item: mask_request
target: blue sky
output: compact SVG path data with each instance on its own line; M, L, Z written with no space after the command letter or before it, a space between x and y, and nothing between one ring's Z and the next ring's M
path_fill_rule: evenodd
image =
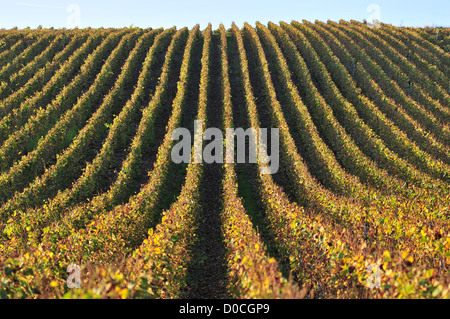
M35 28L39 26L60 28L78 25L82 28L87 27L127 27L131 25L144 28L151 27L191 27L198 23L203 29L210 21L215 29L222 23L228 28L233 21L240 27L245 21L253 25L257 21L263 23L295 20L299 21L303 19L313 22L317 20L324 21L331 20L335 21L352 19L360 21L379 15L381 21L399 26L450 26L450 0L411 1L403 0L343 0L339 1L325 0L223 0L219 1L207 0L147 0L110 1L96 0L0 0L1 5L0 14L0 28L8 29L14 27L23 28L28 27Z

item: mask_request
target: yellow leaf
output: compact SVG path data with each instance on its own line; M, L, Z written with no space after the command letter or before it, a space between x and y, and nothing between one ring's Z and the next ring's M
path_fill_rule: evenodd
M402 254L402 259L406 259L409 253L408 251L403 251Z
M128 290L125 288L121 290L120 293L119 293L122 299L126 299L128 296Z

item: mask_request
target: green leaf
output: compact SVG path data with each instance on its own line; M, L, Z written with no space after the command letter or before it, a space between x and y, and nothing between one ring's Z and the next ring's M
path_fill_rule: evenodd
M440 286L439 286L433 291L432 296L434 297L438 296L442 291L442 287Z

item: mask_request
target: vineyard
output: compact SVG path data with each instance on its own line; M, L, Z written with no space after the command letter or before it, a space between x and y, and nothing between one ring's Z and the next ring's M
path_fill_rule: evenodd
M0 298L412 298L450 298L450 29L410 28L382 24L379 28L355 21L274 23L224 27L153 29L0 29ZM175 142L170 133L181 126L194 132L194 120L201 120L206 128L279 128L279 170L274 174L263 174L261 158L255 163L174 163L170 155ZM68 286L68 265L79 265L80 288Z

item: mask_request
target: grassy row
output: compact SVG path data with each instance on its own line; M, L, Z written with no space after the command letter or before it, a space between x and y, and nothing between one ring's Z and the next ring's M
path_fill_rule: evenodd
M446 65L441 63L440 59L432 52L430 52L425 49L416 42L407 37L407 35L397 31L395 28L383 26L383 28L374 30L373 31L405 57L420 70L421 70L423 74L433 78L437 81L445 84L449 82L448 73L448 69ZM358 25L358 22L352 22Z
M47 129L48 133L37 141L37 145L34 150L23 156L21 160L0 176L1 201L4 201L16 192L22 190L34 177L43 173L47 165L51 165L56 159L56 155L68 146L81 128L101 103L104 96L111 89L125 59L139 35L138 31L122 38L119 34L113 35L109 41L105 41L87 61L84 66L89 66L87 75L96 76L94 83L82 96L72 96L73 93L82 93L69 90L67 97L64 91L57 101L35 117L17 134L12 136L15 146L11 145L10 149L16 152L22 152L21 143L26 144L26 138L35 134L37 138L40 132ZM82 74L74 80L73 87L78 87L79 91L85 84ZM76 101L72 108L68 109L61 118L57 118L58 108L68 108L72 101ZM105 62L102 61L109 55L109 50L114 50ZM118 40L122 40L118 46ZM4 185L11 185L5 188Z
M276 124L280 131L280 162L283 166L280 171L285 171L286 177L290 183L287 191L299 204L324 212L344 223L340 216L340 211L352 211L349 217L354 220L361 214L361 207L357 196L353 198L342 196L338 196L327 190L312 177L307 166L303 161L294 143L283 115L276 107L275 100L271 100L267 106L272 114L268 114L273 122L277 120ZM269 81L270 79L267 68L267 62L264 53L261 48L257 51L259 39L255 31L248 25L245 26L243 34L245 38L244 44L249 44L247 47L247 56L246 60L241 57L241 63L249 60L249 56L258 55L257 65L252 68L260 68L260 72L255 74L254 88L263 87L262 81ZM251 71L245 62L242 70L244 84L247 85L247 77L251 86L249 71ZM369 199L371 190L367 189L367 194L362 194L361 198ZM258 109L252 110L251 111L257 119ZM257 122L251 122L251 127L260 127L259 123L255 126ZM275 124L268 122L269 126Z
M40 53L33 57L32 61L20 69L15 72L10 74L7 79L7 86L1 89L0 94L0 99L3 99L10 95L25 84L31 78L50 61L52 61L55 56L65 48L65 41L71 42L76 34L57 34L54 38L46 48Z
M336 115L361 149L376 162L380 168L387 169L390 173L403 179L407 182L416 183L426 187L427 184L434 186L430 178L422 174L396 154L397 149L391 150L391 139L382 139L384 133L379 128L387 127L386 134L390 134L392 124L362 92L345 68L351 57L339 44L338 40L329 33L320 33L321 29L317 29L318 33L311 33L324 38L335 40L319 43L310 36L311 42L298 30L289 25L281 23L282 27L286 29L293 39L299 51L307 58L307 62L311 65L310 70L316 73L316 77L320 78L328 75L322 84L330 86L332 94L327 94ZM333 48L334 52L328 47L327 42ZM323 64L321 60L325 61L328 68ZM351 104L346 103L346 98ZM313 49L310 44L315 45ZM351 106L355 107L353 111ZM337 56L341 59L341 63ZM311 30L303 29L312 32Z
M3 30L2 35L2 37L0 41L0 56L4 56L3 55L4 52L8 52L11 48L11 47L15 45L19 42L21 37L23 37L23 33L19 31L15 30L9 30L5 32L5 30ZM4 57L0 59L0 65L4 63L6 63Z
M324 45L316 46L318 52L323 59L327 62L327 66L331 72L335 79L335 83L340 85L340 89L347 95L354 104L356 106L359 108L361 113L366 111L371 108L373 108L370 103L362 104L358 103L357 89L355 85L351 80L351 78L349 74L345 72L345 68L341 64L337 58L332 56L334 55L328 50L330 49L326 46L326 42L337 44L339 44L338 40L334 38L334 41L327 41L322 44ZM327 70L317 64L313 64L310 70L319 70L326 75ZM375 113L369 113L365 118L369 123L372 119L376 118L377 114ZM308 47L308 42L302 41L298 47L303 51L303 49ZM439 183L437 184L428 184L432 187L430 195L432 195ZM311 61L315 62L319 60L319 56L315 55L311 55ZM447 194L446 187L448 187L444 184L440 183L443 188L442 195ZM350 114L343 118L346 119L350 119L353 117ZM351 132L352 127L355 127L357 125L352 125L347 128ZM397 165L399 166L403 163L400 160ZM395 169L396 162L393 162L393 168ZM332 38L331 34L327 34L327 37ZM389 167L387 165L383 163L385 167ZM343 83L342 87L339 83ZM290 26L281 24L288 27ZM362 135L363 131L359 134ZM359 140L356 137L355 140ZM346 121L341 121L344 123ZM357 137L359 135L354 135ZM426 198L427 196L422 197ZM324 35L324 39L326 38Z
M0 55L0 66L4 66L4 65L8 64L8 61L12 61L31 45L36 41L40 38L39 37L36 33L33 32L25 34L21 34L14 44L7 50L3 51Z
M389 145L375 134L377 128L369 121L370 127L363 120L372 120L377 119L376 107L365 97L357 93L359 92L348 74L339 62L322 43L320 47L311 36L309 41L303 33L289 25L281 23L281 25L293 40L298 50L305 58L311 72L323 93L325 98L333 110L326 110L325 114L334 114L344 128L339 135L336 131L335 136L346 136L345 132L349 133L358 147L382 169L386 169L389 173L404 179L408 182L421 183L423 178L420 173L413 170L393 152L388 149ZM343 162L354 156L346 157L341 156L339 159ZM328 70L321 60L323 59L329 66ZM338 149L334 148L335 153L339 154ZM348 136L346 141L352 141ZM370 116L366 114L371 110ZM312 107L310 112L314 114Z
M266 213L271 233L274 235L276 245L280 253L290 261L290 268L296 279L301 284L308 287L326 277L325 267L323 262L327 257L318 257L323 254L323 249L316 245L309 239L310 229L314 229L317 223L308 222L308 228L303 229L296 223L306 214L302 208L294 203L290 202L287 197L274 182L272 176L268 174L261 174L261 170L262 166L260 157L258 157L257 174L258 193L261 201ZM233 24L232 30L235 43L237 47L235 54L239 55L240 70L245 96L246 109L251 127L258 129L260 126L260 122L250 80L248 68L248 62L241 33L238 27Z
M408 112L418 110L424 108L415 102L401 90L398 84L401 80L394 81L391 71L400 76L404 76L395 64L390 63L387 67L387 71L370 58L366 53L367 50L359 46L344 32L334 24L330 22L329 24L319 23L315 25L309 24L311 27L318 28L323 27L336 34L337 38L342 37L348 49L353 55L353 62L346 65L349 70L356 77L362 66L371 76L376 82L376 87L378 91L382 91L384 94L374 94L374 99L387 96L377 103L387 105L396 112L386 112L397 126L399 126L408 136L413 141L430 154L447 163L449 161L448 152L448 148L439 136L433 136L421 122L413 117ZM366 87L369 86L371 81L367 80L362 82ZM403 82L408 82L406 78Z
M387 95L392 98L405 109L406 113L419 123L430 132L438 139L447 143L450 141L450 134L447 128L443 127L435 117L420 104L413 100L408 91L409 85L419 85L433 97L439 99L433 93L437 88L441 89L439 85L428 79L413 67L409 61L403 57L386 43L364 29L348 27L334 23L329 23L340 29L350 36L359 46L365 48L365 54L370 57L370 64L376 64L381 81L377 81ZM390 78L385 75L395 70L397 75L404 78L393 81L393 74Z
M420 169L431 174L436 178L447 179L446 175L447 165L439 160L434 158L427 153L420 149L418 145L408 138L407 134L415 131L423 136L427 136L410 122L410 118L402 111L401 107L394 103L389 98L384 95L384 91L380 88L379 83L377 78L373 79L371 77L377 70L378 66L374 64L365 64L364 61L362 66L358 64L355 69L355 80L365 94L375 102L377 106L384 114L374 109L377 118L365 116L364 118L384 141L391 151L396 153L401 157L406 159ZM344 41L346 47L353 55L358 54L358 59L364 60L364 54L361 49L351 45L354 43ZM436 153L445 154L445 152L439 149L439 144L431 144ZM338 54L340 59L344 56L350 57L344 50L340 49ZM330 33L325 33L324 29L317 27L317 31L330 37ZM310 33L311 40L316 34L313 29ZM325 45L314 41L317 46L323 48ZM330 41L334 51L339 50ZM371 120L377 120L376 123L370 123ZM341 35L337 30L335 35ZM398 127L395 125L400 125L402 130ZM304 30L309 31L305 26ZM335 82L340 83L337 79Z
M311 115L322 135L329 144L337 158L348 171L356 175L363 181L379 189L383 189L392 192L401 193L405 192L404 188L400 181L396 180L388 175L386 171L379 169L373 161L364 155L344 129L333 115L333 111L327 104L323 96L320 94L312 81L311 75L305 62L296 49L288 34L280 27L269 22L269 27L271 31L276 38L271 41L273 46L276 48L280 45L278 49L280 59L284 61L286 72L292 72L293 77L298 86L298 90L303 93L305 103L308 107L304 112ZM357 115L349 113L345 118L357 118ZM319 65L318 72L325 74L323 67ZM358 126L354 124L350 127L357 128ZM331 89L328 94L335 92ZM288 60L291 68L287 65Z
M140 278L140 283L145 277L145 285L137 295L163 298L178 297L185 285L186 267L190 259L189 247L194 243L195 218L200 208L199 203L200 196L199 191L199 184L201 184L202 164L191 163L188 168L185 185L180 196L175 204L163 216L162 223L157 226L155 232L150 232L150 236L138 250L133 254L133 258L129 259L127 265L133 265L133 273L141 273L143 268L146 272L146 276ZM207 88L209 68L209 40L211 31L209 26L205 33L205 39L203 51L200 95L199 102L199 113L197 118L205 121L207 100ZM258 282L253 282L256 290L260 288ZM246 265L252 265L250 260ZM265 264L256 266L262 268ZM286 290L285 295L290 295ZM258 293L257 297L262 297ZM202 137L194 137L197 139ZM284 293L280 291L276 293Z
M433 96L425 88L425 83L418 85L412 84L409 89L411 95L415 101L424 106L427 110L433 114L442 126L448 131L448 127L450 99L448 88L450 88L450 74L447 65L439 59L431 52L427 51L408 38L400 32L396 32L395 28L388 28L389 31L395 33L395 41L393 36L385 30L373 30L380 38L389 44L399 53L403 53L404 58L414 67L427 79L430 79L426 82L427 86L429 82L440 84L444 90L444 94L440 100ZM436 59L432 62L428 62L432 57ZM405 44L396 38L402 38ZM359 23L351 21L353 24L360 25ZM419 50L420 56L415 52Z
M6 156L8 147L11 147L16 135L20 135L27 123L36 119L49 108L58 103L62 96L69 94L75 95L85 88L78 85L78 92L75 86L80 80L84 80L84 85L89 84L90 76L89 69L84 68L85 72L79 71L82 65L95 57L99 58L97 54L93 54L93 50L97 47L96 52L101 51L98 49L103 48L107 52L111 45L111 39L114 35L110 33L110 38L105 45L100 45L104 37L102 34L96 34L84 43L58 71L41 90L37 92L19 105L15 105L16 101L11 101L7 107L7 110L17 109L0 120L0 142L2 146L0 150L0 156L4 159L0 165L0 170L3 171L10 166L17 157L20 150L18 150L12 155ZM66 109L63 108L60 112L56 112L58 109L55 110L55 116ZM102 50L100 53L106 54Z
M389 205L392 205L395 210L402 206L401 210L407 214L407 218L399 216L393 220L389 217L390 223L395 224L399 223L403 226L397 226L398 230L402 229L404 232L402 236L402 231L398 231L398 235L407 238L404 240L417 244L420 248L420 239L418 243L417 238L409 240L408 235L404 236L404 234L408 233L407 228L414 232L414 227L411 225L420 225L427 222L430 218L423 214L423 205L430 205L430 209L439 215L439 212L445 211L446 202L449 200L445 188L441 196L439 193L428 192L424 194L426 196L422 196L421 200L417 201L417 207L414 209L414 204L415 200L403 202L402 200L394 199L394 201L390 200L386 200L386 204L381 206L380 208L384 206L383 210L387 209ZM327 56L326 51L320 50L320 56L323 57ZM329 69L336 70L336 65L340 64L334 61L333 66ZM432 202L436 201L440 201L441 197L444 200L436 205ZM341 80L345 77L341 77L335 82L346 83ZM418 236L420 238L420 236L417 232L417 227L414 237ZM349 85L345 85L344 90L347 88L352 87ZM429 228L431 232L434 227L431 226ZM380 218L383 216L383 211L381 211ZM391 208L387 210L389 216ZM448 225L447 227L442 227L442 229L448 229ZM437 244L435 248L436 248L443 242ZM330 43L334 43L337 41L330 41ZM391 233L392 229L387 232ZM376 224L380 225L377 221ZM379 200L377 206L380 203ZM409 213L405 212L411 211Z
M16 193L14 197L3 207L3 211L6 216L10 212L29 207L33 208L42 205L44 200L53 198L58 191L62 191L78 178L85 166L85 162L96 149L93 145L106 145L103 139L107 130L107 124L111 122L131 94L131 89L136 83L145 55L154 39L156 31L151 31L141 36L134 49L130 53L114 86L105 97L100 105L84 127L80 130L70 146L58 155L56 163L45 171L42 175L37 177L33 182L20 193ZM124 141L118 145L120 148L126 147L127 136L133 133L122 130L119 141ZM131 128L134 119L132 118L125 127ZM135 112L131 114L139 114Z
M375 218L380 218L384 216L385 211L388 212L393 208L385 207L383 206L390 206L388 205L398 206L397 201L401 203L398 198L388 198L381 197L376 199L376 201L371 202L370 205L375 205L379 207L379 211L375 212L371 212L371 216L369 217L365 216L359 212L358 213L358 208L354 206L353 209L349 204L346 208L351 210L351 214L350 218L341 214L341 219L340 223L348 222L347 227L356 229L360 227L358 223L359 218L363 217L367 220L364 221L371 227L375 225L372 224ZM404 230L409 229L407 226L408 222L410 228L417 224L421 218L417 219L408 220L404 218L397 218L393 217L392 223L401 223L403 227L400 229ZM420 241L413 239L411 244L416 244L420 246ZM359 210L363 211L365 207L359 207ZM394 203L390 204L390 201L394 200ZM406 237L404 241L409 241ZM369 222L368 218L372 219ZM344 207L347 206L340 204ZM385 203L386 200L388 204ZM318 193L318 189L316 192ZM420 212L420 208L418 211ZM425 263L425 259L423 262Z
M411 39L415 41L424 48L427 52L431 52L435 54L439 59L442 65L444 65L448 68L450 68L450 53L442 48L438 45L436 43L438 39L443 39L437 34L430 37L424 36L426 32L419 28L419 29L404 28L404 33ZM448 29L438 30L442 34L447 33L447 40L448 38ZM398 29L398 27L391 26L394 29Z
M103 153L87 168L85 173L68 193L59 195L51 202L32 214L34 218L24 219L25 224L31 228L33 224L47 226L43 233L33 238L27 238L26 227L11 227L12 232L18 229L19 236L11 238L10 242L16 243L19 247L15 247L9 251L21 250L24 246L35 245L39 243L42 235L42 242L48 241L56 243L81 228L85 227L97 214L108 214L116 205L121 204L119 199L131 195L126 193L127 188L122 185L132 184L137 175L127 169L137 162L142 160L140 152L144 141L152 134L153 126L147 126L153 122L155 115L152 111L160 107L162 97L167 96L168 75L175 72L173 67L175 56L186 40L187 29L181 29L173 38L171 45L166 54L166 58L157 92L147 108L143 110L143 115L138 132L132 143L132 149L124 162L118 178L107 192L97 196L87 203L81 203L72 209L71 205L76 204L76 198L90 197L97 186L96 167L105 156L114 156L108 151ZM114 134L120 131L120 121L116 120L111 129ZM56 218L57 222L53 223L51 218ZM57 221L62 217L58 214L63 214L61 221ZM10 243L7 247L14 247ZM11 220L12 225L15 220ZM105 150L110 149L106 146Z
M117 266L118 259L141 245L150 248L147 242L143 243L147 231L154 226L151 221L155 216L155 204L158 187L164 181L164 177L167 173L166 169L170 161L170 150L173 143L170 132L179 125L185 101L185 96L191 72L191 53L199 35L199 26L189 31L189 37L185 48L177 94L173 104L173 111L167 127L167 133L164 140L159 149L158 157L149 182L139 195L132 198L128 205L118 206L112 211L99 216L85 228L71 233L68 238L55 243L51 241L43 241L44 248L39 248L21 257L30 260L40 256L41 264L45 265L37 268L44 270L34 275L37 283L45 272L50 272L54 278L62 283L65 276L65 267L73 261L77 261L81 264L89 263ZM181 36L177 40L181 42L187 32L186 28L180 31ZM148 188L152 188L150 193L144 193ZM159 226L164 233L166 227ZM60 284L59 289L63 290L64 285Z
M246 31L245 38L249 44L248 48L252 50L253 54L256 54L260 57L254 61L259 61L255 66L255 74L260 80L262 84L258 84L262 89L263 92L268 92L266 101L270 106L270 111L269 115L272 127L279 128L281 149L280 153L282 161L285 161L287 167L293 170L289 175L293 180L294 185L302 185L305 179L313 183L309 187L318 186L318 184L310 174L304 161L298 152L283 113L279 102L276 95L268 68L268 64L263 50L257 35L251 27L247 26L244 30ZM346 176L346 180L336 178L336 182L340 183L338 191L344 194L361 194L361 197L368 196L368 189L361 184L354 176Z
M54 32L49 32L38 38L36 42L29 46L21 53L13 59L8 62L8 64L4 65L0 70L0 81L8 83L12 75L19 71L25 67L32 62L35 57L44 51L55 38L58 35ZM4 87L4 83L2 86Z
M297 88L293 82L290 75L291 74L286 61L282 53L270 31L258 22L257 29L262 44L265 44L265 53L271 67L274 87L276 87L280 102L284 97L288 97L286 103L289 108L284 116L286 119L291 117L296 120L289 126L291 134L295 134L299 135L300 139L297 144L304 150L302 153L309 167L312 172L319 172L315 174L322 184L334 191L339 191L342 187L336 187L340 183L344 183L352 187L361 189L357 193L363 193L362 189L365 187L353 176L343 169L333 153L323 141L317 128L311 117L310 112L301 99ZM328 125L323 131L333 130L333 125L326 121L318 125ZM344 194L355 195L353 192L343 192ZM338 149L346 145L341 143ZM294 128L295 124L298 133ZM347 157L351 152L346 153ZM340 133L345 132L341 129Z
M62 192L39 209L29 210L24 214L16 214L7 227L8 238L16 237L16 243L20 242L26 246L34 244L26 237L27 227L36 232L48 226L47 237L53 240L62 239L68 230L78 227L84 227L94 214L94 208L97 214L101 208L107 211L119 202L117 197L107 195L114 194L119 194L118 189L131 180L124 177L130 171L124 170L126 163L137 161L135 152L142 147L142 139L146 130L150 130L154 127L146 125L149 121L148 110L144 109L141 123L134 141L141 140L140 144L134 143L128 157L124 162L120 173L121 179L118 178L109 191L96 197L84 205L79 203L92 197L97 190L104 173L112 163L119 148L123 148L123 130L130 126L130 122L133 118L133 111L137 113L139 108L144 100L147 91L154 88L149 86L149 79L157 76L153 66L157 63L157 54L164 51L167 47L167 42L170 42L173 29L169 29L158 35L148 53L138 80L137 88L121 112L115 119L103 144L102 149L92 162L87 165L81 177L69 188ZM173 50L168 49L166 65L163 72L166 78L171 55ZM74 204L80 204L68 214L63 215L65 211L71 208ZM162 80L160 85L165 86L167 81ZM56 226L54 222L64 220Z
M66 45L63 50L56 55L51 61L47 61L45 66L35 73L33 77L29 79L22 87L13 92L7 97L0 102L0 117L3 118L15 109L19 109L20 105L28 98L33 95L42 90L44 86L51 78L59 68L63 67L64 63L69 60L71 56L89 37L88 33L84 33L79 35L74 35L71 42Z
M220 215L223 227L223 237L228 250L227 258L230 294L235 298L298 298L303 297L297 286L283 278L279 270L279 266L275 259L267 257L267 252L259 235L254 229L251 221L245 210L241 199L238 195L238 188L235 164L226 163L222 182L223 188L223 210ZM223 127L228 128L233 128L233 111L231 99L231 92L227 54L227 37L225 29L222 24L220 28L221 44L221 66L222 78L221 83L223 91Z
M387 33L392 35L401 40L403 44L407 45L410 49L422 59L426 61L431 65L442 69L436 71L440 71L444 76L448 78L450 69L448 64L443 61L447 55L441 48L430 43L423 38L414 34L411 34L410 30L407 30L403 33L398 31L396 27L389 25L383 24L383 30Z
M195 231L198 224L198 216L201 209L201 201L200 186L204 177L203 164L194 162L195 142L191 150L191 160L188 165L185 180L180 194L174 203L166 210L162 214L161 222L152 229L148 230L148 235L137 249L133 251L127 261L126 274L143 274L140 279L141 284L144 279L146 281L134 295L138 297L163 298L180 298L186 287L187 269L192 259L192 247L196 240ZM201 120L206 127L208 121L207 115L211 38L211 23L202 34L203 42L199 90L198 107L196 119ZM203 144L202 136L195 132L193 132L193 141ZM170 136L174 126L169 123L165 139ZM193 30L197 31L198 25Z
M403 45L403 52L408 52L411 62L425 70L424 73L433 72L437 73L440 78L442 83L448 83L449 81L450 72L433 53L428 51L406 36L393 28L386 28L385 33L389 35L384 38L386 40L391 40L390 44L393 45L401 41L401 45ZM428 92L424 92L422 88L413 85L411 89L411 95L415 96L414 99L424 106L439 120L445 125L450 121L450 111L448 103L445 105L431 97ZM424 99L430 102L428 103L421 103Z
M303 290L281 277L275 260L270 258L238 195L238 183L234 165L225 164L222 182L223 209L220 213L227 252L230 292L234 297L385 298L449 297L450 288L445 278L450 260L450 236L448 220L450 197L445 181L432 180L385 147L391 143L389 138L380 139L382 126L387 137L402 133L357 86L365 69L358 66L354 79L346 65L354 61L338 39L324 28L305 24L301 31L282 23L282 28L270 24L268 29L258 23L255 30L247 24L242 31L234 25L229 38L221 25L222 73L220 83L223 90L224 126L233 127L233 107L245 111L254 129L271 122L280 127L281 173L274 176L263 174L264 165L259 157L250 181L257 185L255 198L262 204L271 238L282 260L288 260L290 269ZM200 37L198 27L193 29L185 49L178 88L165 136L146 185L124 205L140 181L141 163L147 155L143 149L153 148L157 133L158 113L165 112L176 71L172 64L186 42L187 29L180 31L173 37L179 39L168 50L159 85L154 95L145 72L149 64L143 66L135 92L111 126L102 149L73 186L39 209L12 214L8 224L2 223L3 239L0 245L0 295L11 297L62 297L66 292L67 265L73 263L83 265L83 290L69 290L65 297L89 297L120 298L139 297L162 298L179 297L186 286L187 267L193 258L191 248L196 241L197 213L201 211L201 191L205 185L203 165L188 165L180 195L168 209L159 205L177 168L170 162L171 130L190 121L194 115L183 115L196 100L192 98L197 76L198 49L203 45L198 118L206 120L206 106L215 106L214 101L207 102L208 90L219 85L212 82L213 68L209 54L211 30L210 25ZM303 160L300 154L315 149L323 160L336 161L356 176L383 176L387 161L391 166L385 171L393 174L397 169L408 184L415 178L426 190L405 187L405 194L413 198L382 195L378 191L360 196L356 191L348 197L339 197L322 186L308 170L312 159ZM123 166L111 189L86 203L82 203L102 188L107 167ZM144 109L137 133L129 149L120 151L128 142L127 123L136 122L141 114L142 96L151 96L151 103ZM365 288L368 279L367 267L376 263L382 270L382 289ZM338 142L354 146L355 153L368 158L361 164L349 150L337 151ZM131 83L120 76L112 93L121 98L119 83ZM245 103L230 104L232 88ZM397 193L399 180L392 180L391 192ZM295 144L295 139L312 143L303 147ZM352 172L351 165L360 165L361 174ZM328 146L336 158L326 159ZM378 84L369 75L371 89ZM128 152L126 160L120 163L122 153ZM322 46L311 39L324 39ZM376 161L383 152L387 153L382 161ZM335 138L326 131L328 127L334 131ZM63 157L57 156L57 163L63 164ZM243 95L235 86L242 86ZM372 166L365 171L365 163ZM126 63L124 69L133 68ZM151 49L152 56L159 54Z
M449 84L448 79L447 79L437 72L433 72L433 69L426 68L422 68L420 64L413 64L411 60L413 58L411 53L405 57L393 46L392 46L381 37L383 30L368 28L358 23L352 21L352 23L345 23L346 25L363 32L368 36L375 45L382 44L382 50L390 60L400 66L404 73L413 81L421 84L424 90L429 91L432 97L440 101L443 105L450 106L450 97L447 91Z
M380 291L369 291L363 286L368 276L366 272L367 266L371 263L379 263L377 256L383 256L383 251L377 250L370 251L374 256L365 258L363 245L365 240L359 236L360 228L356 225L346 225L339 223L334 225L318 214L313 216L306 213L299 207L293 203L289 202L285 194L275 185L269 175L260 175L261 185L261 198L264 204L271 223L271 228L279 245L281 251L290 257L292 270L302 284L306 285L310 283L314 288L315 294L320 296L349 297L377 295ZM435 295L448 293L448 288L444 291L442 281L437 283L426 276L422 270L415 270L399 271L403 265L397 263L396 265L386 265L386 275L390 269L388 277L383 277L383 283L388 282L380 295L385 296L411 296L423 294L431 294L436 286L440 289ZM250 88L246 88L246 94L248 105L254 105L250 109L249 115L253 123L258 123L255 104L250 100L252 96ZM409 283L420 281L424 282L423 291L406 291ZM374 211L381 211L384 207L374 207ZM245 75L245 62L242 67ZM373 247L378 247L377 241ZM351 212L356 215L357 211Z
M96 243L86 247L85 256L94 255L98 261L107 260L101 257L102 255L113 256L115 252L121 251L123 247L117 243L122 242L128 247L139 245L142 241L149 228L153 227L158 218L158 201L161 195L161 191L169 173L168 169L171 164L170 152L174 142L169 133L179 126L186 103L186 92L191 74L192 61L191 56L194 47L198 40L199 32L198 26L190 31L188 40L185 49L180 74L180 79L178 83L177 93L172 106L172 113L166 128L166 134L163 141L158 149L158 154L153 168L149 174L149 181L141 190L138 194L130 198L129 202L123 205L118 205L111 211L99 216L86 228L86 231L81 230L75 234L73 239L83 236L89 236ZM116 240L110 239L113 234Z
M425 151L415 157L428 158L436 158L437 162L431 166L437 166L436 171L446 170L439 161L442 161L445 167L449 162L449 147L427 131L425 126L408 114L406 109L415 106L411 102L407 108L403 107L402 101L394 101L388 96L388 92L382 88L388 81L392 81L387 77L386 73L365 54L361 47L355 46L353 41L347 45L352 45L351 50L356 50L357 57L369 63L363 63L363 68L373 76L379 86L375 86L379 91L382 90L386 95L387 99L382 99L380 103L384 108L388 107L388 111L384 111L393 121L410 139L418 148ZM338 29L334 29L331 25L331 30L342 36L345 41L350 38ZM368 82L363 80L361 75L355 72L355 75L360 77L361 86L368 87ZM382 94L374 94L374 99L379 98ZM361 68L359 64L356 71L360 71ZM389 102L386 107L386 101Z

